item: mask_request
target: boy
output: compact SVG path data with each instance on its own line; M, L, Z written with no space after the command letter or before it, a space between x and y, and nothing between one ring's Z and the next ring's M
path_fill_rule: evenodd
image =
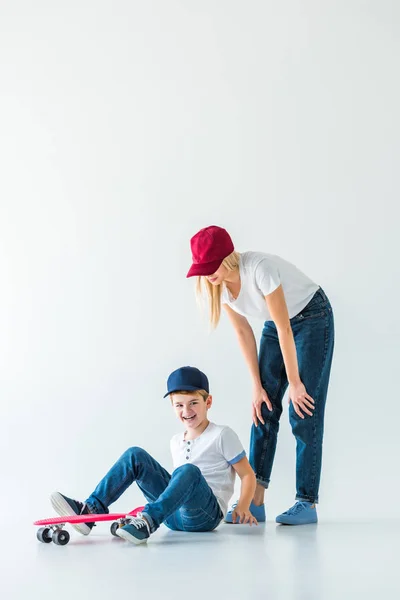
M142 512L127 525L116 530L119 536L135 544L144 543L163 523L172 530L196 532L214 530L226 514L229 501L233 493L236 472L241 480L241 495L235 510L233 522L258 524L249 509L256 485L255 475L246 457L243 447L236 434L228 427L218 426L208 420L207 413L212 404L212 397L209 393L209 383L206 375L196 368L187 366L178 369L169 376L167 383L167 392L164 397L170 396L176 415L186 428L185 432L174 436L170 442L174 468L172 476L144 450L135 446L127 450L105 476L84 504L56 492L51 497L52 506L61 516L94 513L108 513L108 509L135 480L148 502ZM73 526L83 535L89 534L93 524L89 523Z

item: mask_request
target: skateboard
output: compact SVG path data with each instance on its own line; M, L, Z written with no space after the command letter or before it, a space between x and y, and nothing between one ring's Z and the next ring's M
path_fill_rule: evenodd
M70 539L70 535L64 528L67 523L71 524L86 523L93 523L105 521L113 521L110 528L111 534L118 537L116 533L117 529L126 525L130 522L132 517L135 517L138 513L142 511L144 507L138 507L128 513L91 514L55 517L36 521L33 524L40 527L37 531L36 536L39 541L43 543L48 543L52 542L58 545L66 545Z

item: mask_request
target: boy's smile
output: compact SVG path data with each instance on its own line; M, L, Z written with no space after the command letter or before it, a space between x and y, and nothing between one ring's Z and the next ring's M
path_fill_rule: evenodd
M205 400L199 393L195 391L196 392L183 394L175 393L172 396L172 403L177 416L187 429L189 434L199 435L208 425L207 412L211 405L212 401L212 397L210 396Z

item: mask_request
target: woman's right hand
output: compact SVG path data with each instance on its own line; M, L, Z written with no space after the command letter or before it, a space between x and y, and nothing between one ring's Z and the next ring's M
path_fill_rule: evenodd
M262 404L266 403L269 410L272 411L272 405L265 390L260 386L253 390L252 409L252 418L254 424L257 428L259 420L264 426L265 423L262 416Z

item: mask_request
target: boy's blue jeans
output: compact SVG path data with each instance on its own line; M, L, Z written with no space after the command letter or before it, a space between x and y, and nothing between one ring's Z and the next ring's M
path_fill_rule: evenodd
M222 519L223 514L216 497L203 476L199 468L192 464L186 464L176 469L171 475L154 459L145 451L138 447L132 447L124 453L100 482L94 491L86 501L90 509L99 513L108 513L108 507L119 498L135 480L148 502L142 511L149 523L152 534L164 522L170 529L191 532L210 531L216 528Z
M332 308L328 299L320 287L305 308L290 321L296 347L300 378L310 396L314 399L315 405L312 417L306 415L302 420L295 412L291 402L289 410L290 423L297 443L296 454L296 499L301 501L318 502L318 497L321 469L324 420L324 414L334 346L334 324ZM264 323L259 354L259 366L262 385L268 395L273 407L272 413L263 402L262 413L265 423L252 428L250 444L250 463L255 472L258 483L267 488L269 484L275 453L280 419L282 412L282 400L288 386L288 382L276 327L272 320Z

